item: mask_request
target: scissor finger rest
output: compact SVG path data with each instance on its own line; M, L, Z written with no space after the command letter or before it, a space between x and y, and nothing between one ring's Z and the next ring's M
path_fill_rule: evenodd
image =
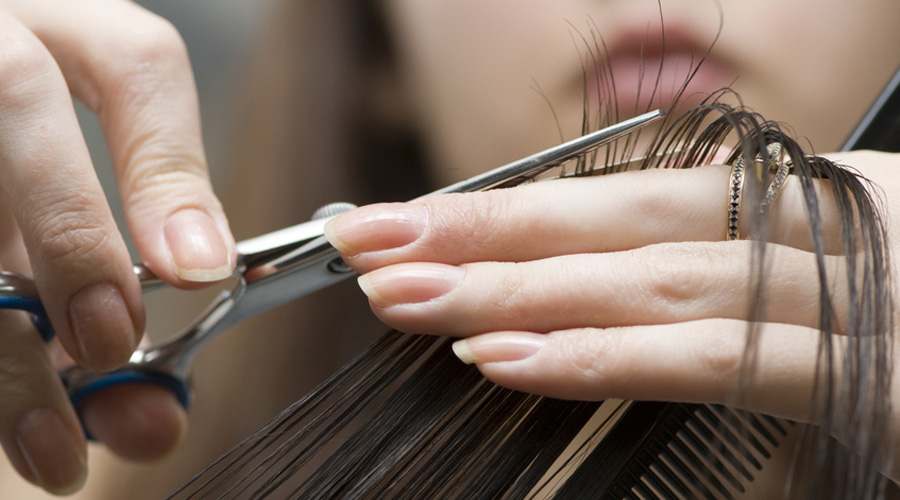
M173 394L184 409L188 409L190 402L189 388L186 381L166 373L140 369L122 370L109 373L101 374L95 372L83 374L83 378L76 384L70 382L73 377L77 377L77 372L68 371L60 372L65 386L76 386L69 390L69 398L75 408L79 408L84 401L95 394L111 387L122 385L153 385L167 389Z
M38 294L37 289L32 279L17 274L0 272L0 309L12 309L25 311L31 313L32 322L45 342L49 342L54 337L54 331L47 317L45 310Z

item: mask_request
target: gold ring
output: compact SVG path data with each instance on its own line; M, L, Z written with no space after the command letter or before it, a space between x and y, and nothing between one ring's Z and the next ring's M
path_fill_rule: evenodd
M740 236L739 225L740 207L742 199L744 178L744 160L742 156L736 160L732 166L729 189L729 199L728 222L726 237L727 241L737 240Z

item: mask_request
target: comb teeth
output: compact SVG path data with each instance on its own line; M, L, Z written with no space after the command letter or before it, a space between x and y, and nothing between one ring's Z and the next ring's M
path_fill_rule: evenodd
M620 499L624 498L727 499L737 498L746 492L787 433L786 428L789 424L771 418L733 410L720 406L641 402L606 402L626 406L608 432L555 494L555 498L593 498Z

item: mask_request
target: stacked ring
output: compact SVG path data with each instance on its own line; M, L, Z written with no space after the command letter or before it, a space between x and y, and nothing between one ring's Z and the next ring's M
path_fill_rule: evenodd
M744 176L744 168L743 156L735 161L732 166L729 189L729 200L728 223L726 237L728 241L739 239L739 224L740 206L742 199Z
M781 143L775 142L767 145L766 159L764 160L758 155L754 162L756 175L761 178L765 169L774 175L759 206L759 213L764 216L768 213L781 191L788 176L792 170L792 163L790 159L785 160ZM744 158L740 157L732 165L729 188L727 229L726 234L726 240L731 241L741 238L739 225L744 183L746 173Z

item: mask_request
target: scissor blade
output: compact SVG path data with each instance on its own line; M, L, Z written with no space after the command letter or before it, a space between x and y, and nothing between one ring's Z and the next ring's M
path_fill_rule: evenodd
M544 171L566 162L593 149L598 148L664 117L665 113L660 110L655 110L621 122L535 154L443 188L416 199L436 194L455 193L481 191L497 187L519 178L530 178Z
M178 366L185 370L192 355L207 340L237 323L295 299L311 294L356 274L341 260L340 256L323 235L324 220L316 220L238 243L239 256L239 278L234 289L223 294L194 325L173 340L144 351L133 361L147 363L157 359L168 360L178 359ZM505 185L518 178L529 178L544 170L563 163L663 117L663 112L655 111L623 122L464 181L425 195L482 190Z
M616 124L495 169L419 197L419 199L437 194L480 191L511 183L519 179L527 179L570 160L593 149L597 148L665 116L662 111L656 110ZM237 244L239 264L252 267L261 262L271 261L282 255L292 253L323 235L323 227L330 217L307 222L242 241Z
M235 306L232 316L223 327L299 297L307 295L356 274L342 263L337 252L323 236L312 240L276 258L248 267L243 276L247 286L245 295ZM570 160L579 155L601 146L663 117L662 111L654 111L606 128L491 171L421 197L445 193L479 191L506 184L519 177L530 177L542 171Z

